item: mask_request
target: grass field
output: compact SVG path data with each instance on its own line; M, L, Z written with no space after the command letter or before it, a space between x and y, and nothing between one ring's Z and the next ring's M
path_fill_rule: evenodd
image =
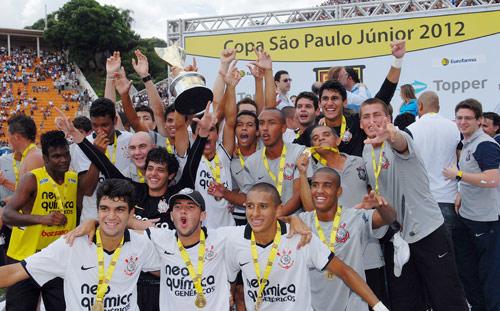
M0 301L2 301L6 298L4 296L5 294L5 290L0 288Z

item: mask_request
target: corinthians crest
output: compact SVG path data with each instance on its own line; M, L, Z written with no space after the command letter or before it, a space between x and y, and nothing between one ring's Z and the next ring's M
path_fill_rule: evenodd
M278 263L282 268L287 270L293 266L294 262L293 258L291 256L292 250L286 248L281 251L278 252L277 255L280 256L279 262Z
M136 256L130 256L130 257L125 259L125 261L126 267L124 271L126 275L131 276L135 273L137 269L137 265L138 257Z
M205 259L205 260L210 261L214 259L217 255L217 254L214 249L214 246L212 245L208 248L206 248Z
M346 228L346 223L343 223L338 229L336 237L336 243L344 243L349 239L350 235L349 231Z

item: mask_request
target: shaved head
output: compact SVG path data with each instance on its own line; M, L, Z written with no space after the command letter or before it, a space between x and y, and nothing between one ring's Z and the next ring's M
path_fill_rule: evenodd
M146 132L142 131L141 131L133 134L130 140L130 144L134 144L133 145L141 143L146 143L152 145L153 145L153 140L150 134Z
M264 116L269 116L271 115L279 120L281 124L286 124L286 118L284 114L281 110L273 108L267 108L262 111L259 117L259 119Z
M440 108L439 103L439 98L437 94L433 91L426 91L421 94L418 99L419 109L419 115L421 116L427 113L432 112L439 112Z

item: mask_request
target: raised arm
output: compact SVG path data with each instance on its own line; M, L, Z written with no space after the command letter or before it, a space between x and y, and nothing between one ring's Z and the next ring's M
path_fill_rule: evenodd
M258 115L263 111L265 107L264 86L263 80L265 72L264 70L254 65L248 64L250 65L247 65L251 72L255 80L255 101L257 105L257 115Z
M381 144L384 142L388 143L391 147L399 153L403 154L408 153L408 143L406 139L403 135L401 131L394 126L386 117L381 125L375 125L377 130L376 137L372 138L368 138L365 140L365 144Z
M299 171L300 189L300 199L302 203L302 207L303 207L305 211L314 211L314 203L313 203L311 191L307 175L308 168L310 159L309 157L309 153L305 152L305 153L301 154L298 159L296 164Z
M165 137L168 137L165 127L165 119L163 105L160 96L156 87L151 78L150 78L144 83L146 91L148 97L149 105L153 111L156 125L157 125L157 129L160 134ZM144 78L150 77L149 70L148 60L146 56L142 54L140 50L136 50L134 53L138 60L132 59L132 65L135 71L144 82Z
M395 92L398 83L400 78L402 63L403 58L406 52L406 43L403 39L403 41L396 41L390 44L391 50L394 57L394 61L380 89L375 96L383 101L387 104L390 104Z
M231 64L227 72L224 77L224 81L226 84L226 92L224 96L224 114L225 120L223 134L223 143L224 147L231 156L233 153L235 141L235 136L236 116L237 112L236 103L236 96L235 87L240 82L241 76L236 66L237 61L235 59Z
M214 113L210 112L209 111L211 103L207 103L207 108L205 113L201 119L194 118L192 122L197 122L198 134L196 139L190 149L189 149L187 161L182 174L181 178L175 187L179 190L186 188L194 188L195 183L196 179L196 175L203 152L210 130L216 123L216 119Z
M119 71L114 74L115 78L115 85L116 89L120 95L121 100L124 113L129 121L131 126L136 132L143 131L148 132L148 128L141 123L136 111L133 106L129 93L132 83L132 81L128 80L126 76L123 66Z
M109 57L106 62L106 82L105 86L104 97L110 99L114 104L116 101L116 95L115 91L114 78L115 80L114 74L120 70L121 64L121 59L120 52L116 51Z
M221 121L224 110L218 107L223 104L223 99L225 92L226 82L224 81L226 73L227 73L231 63L235 58L237 52L233 49L224 49L221 53L220 59L220 63L218 73L213 87L214 99L213 97L214 106L214 110L216 113L216 118Z
M264 71L265 91L265 108L276 108L277 105L276 100L276 87L272 67L272 60L270 55L265 51L260 49L256 51L257 57L256 61L249 63L258 67Z

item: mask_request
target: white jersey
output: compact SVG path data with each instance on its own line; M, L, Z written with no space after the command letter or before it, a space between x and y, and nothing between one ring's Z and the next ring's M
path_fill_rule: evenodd
M281 157L271 160L268 159L269 169L277 178L283 173L283 181L281 197L281 201L285 204L293 195L294 190L293 188L294 180L299 178L299 172L296 166L297 159L301 155L305 148L305 146L294 144L285 144L287 150L283 172L280 171L280 163ZM243 192L247 193L254 184L262 182L268 183L272 185L276 185L265 166L262 157L262 150L257 150L256 152L249 156L245 162L245 169L248 173L246 176L245 184ZM308 177L312 176L313 173L311 164L309 164L307 172Z
M160 306L160 310L199 310L195 305L196 291L188 270L178 248L177 241L177 235L175 231L155 228L151 228L146 231L152 241L161 260ZM234 227L227 227L216 229L202 229L206 232L205 259L202 277L202 285L207 303L205 310L229 310L230 288L224 263L224 248L226 237L230 235L223 230L233 229ZM198 257L199 243L187 248L185 248L196 272L198 268Z
M297 245L301 237L297 235L290 238L285 237L289 228L281 222L281 231L282 235L267 286L264 288L262 310L270 311L272 310L281 311L293 310L308 311L313 310L311 304L311 288L308 273L309 269L323 270L334 256L330 250L314 235L310 243L298 250ZM231 281L235 280L237 274L241 269L243 279L246 310L254 310L259 286L252 259L250 245L251 227L247 225L234 228L234 233L227 238L225 250L229 278ZM264 272L272 246L272 242L264 246L257 245L258 258L261 274Z
M347 264L365 280L365 266L363 258L369 243L370 239L383 237L387 230L387 226L372 231L372 222L373 210L368 211L351 208L343 208L341 217L335 240L335 255ZM324 273L311 269L310 273L312 294L312 303L314 310L356 311L368 309L367 303L350 289L342 280L335 276L332 280L325 278ZM303 222L311 228L316 236L318 235L316 227L314 212L299 213L299 216ZM320 221L320 225L325 237L329 242L333 222L324 222Z
M128 156L128 147L130 139L132 135L130 132L122 131L117 131L116 160L114 164L121 173L125 176L129 175L129 166L133 165ZM71 162L71 167L78 173L88 170L90 166L90 161L81 150L81 149L77 147L73 149L70 148L72 161ZM83 206L81 218L81 222L88 219L97 219L97 213L95 191L92 196L84 196L83 201ZM107 150L110 161L112 161L114 152L114 145L112 144L107 146ZM104 176L100 174L99 179L99 183L104 182ZM90 135L86 137L91 143L95 139Z
M208 190L210 183L214 181L210 167L208 166L204 157L200 161L196 177L195 186L195 190L199 191L205 200L206 212L207 216L204 225L210 228L217 228L223 226L229 226L236 225L230 209L231 205L227 200L223 199L217 201L212 195L208 194ZM221 183L228 189L232 189L232 179L230 167L231 165L231 158L227 152L221 144L218 144L216 150L220 164L220 173ZM213 158L210 164L215 170L215 162Z
M73 247L69 246L62 237L41 251L25 259L23 263L28 273L38 285L42 285L56 277L64 278L64 293L67 310L90 310L95 300L98 281L98 265L95 244L89 245L86 236L75 239ZM104 298L104 311L114 311L123 310L134 311L138 310L136 284L141 271L154 271L159 269L159 258L150 240L145 236L126 230L123 245L114 272L110 281L108 290ZM104 252L105 271L109 265L112 255Z

